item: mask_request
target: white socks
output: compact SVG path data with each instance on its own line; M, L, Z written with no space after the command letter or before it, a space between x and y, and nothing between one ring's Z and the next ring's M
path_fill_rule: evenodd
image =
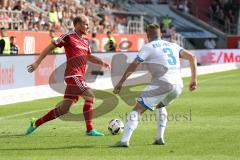
M133 132L137 127L139 120L140 115L139 114L137 111L132 111L128 116L128 120L126 124L125 124L123 136L121 140L123 142L129 142L132 134Z
M136 111L132 111L128 116L128 120L126 124L125 124L123 136L121 140L123 142L129 142L132 135L133 131L137 128L140 116L140 114ZM156 138L157 140L160 139L160 138L164 140L164 134L167 122L167 112L165 107L160 108L156 109L157 127L157 134Z
M157 140L161 138L164 140L164 134L167 122L167 112L165 107L161 107L163 108L157 108L156 111L157 129L159 130L157 130L157 134L156 138Z

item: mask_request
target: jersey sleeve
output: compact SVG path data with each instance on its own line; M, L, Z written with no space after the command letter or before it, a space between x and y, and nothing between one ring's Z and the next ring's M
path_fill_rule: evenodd
M52 42L56 47L61 47L66 45L67 43L67 34L64 34L62 35L58 38L54 40L53 38Z
M179 54L180 57L182 51L184 51L184 48L178 45L176 45L176 48Z
M134 59L140 62L143 62L144 61L149 57L150 53L150 48L146 46L143 46L139 52L136 58Z

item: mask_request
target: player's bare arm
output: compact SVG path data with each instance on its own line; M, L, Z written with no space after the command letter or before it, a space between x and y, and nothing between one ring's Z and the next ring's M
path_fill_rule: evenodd
M95 56L92 55L88 55L88 60L93 63L98 64L106 68L110 68L109 64L106 63L99 58Z
M115 87L113 91L113 93L118 94L120 93L122 86L125 81L136 69L141 62L137 60L134 60L128 67L125 72L121 79Z
M41 62L47 55L48 54L52 53L52 52L56 47L55 45L51 43L51 44L48 45L43 51L35 62L27 66L27 69L29 73L31 73L36 70Z
M188 60L190 64L191 74L191 80L189 85L189 89L190 91L194 91L197 87L197 63L195 55L191 53L191 52L187 50L183 50L180 55L180 58Z

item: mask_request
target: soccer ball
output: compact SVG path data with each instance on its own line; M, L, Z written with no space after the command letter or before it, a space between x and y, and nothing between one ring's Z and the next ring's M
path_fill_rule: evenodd
M108 127L109 132L113 135L116 135L122 133L124 128L124 125L122 121L118 119L113 119L109 122Z

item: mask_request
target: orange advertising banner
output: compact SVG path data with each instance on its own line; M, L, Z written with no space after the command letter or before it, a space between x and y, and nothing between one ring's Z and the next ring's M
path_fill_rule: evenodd
M44 48L49 44L51 40L49 34L49 32L44 32L24 31L8 31L7 33L9 37L12 36L16 36L16 42L19 48L19 54L37 54L41 53ZM145 42L146 38L147 37L143 34L113 34L114 39L115 38L117 45L117 51L138 51ZM104 52L105 50L104 48L107 41L107 39L106 34L98 34L97 37L98 38L100 43L99 46L100 52ZM89 40L91 37L91 35L88 35ZM62 33L58 33L59 37Z
M227 39L227 48L231 48L234 49L238 47L238 41L240 41L240 36L228 36Z

